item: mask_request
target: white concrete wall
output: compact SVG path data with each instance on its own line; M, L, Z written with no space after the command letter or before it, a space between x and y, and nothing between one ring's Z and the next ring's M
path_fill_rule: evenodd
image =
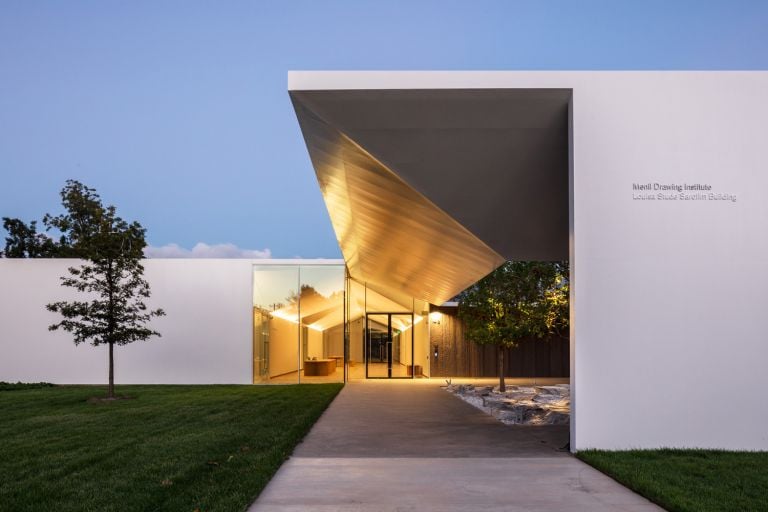
M766 150L766 121L768 117L768 73L619 73L580 78L574 86L575 266L575 324L576 448L699 447L768 450L768 401L760 397L768 387L768 346L765 342L765 291L768 287L768 200L768 154ZM632 182L710 183L716 193L735 193L737 201L645 201L632 199Z
M251 260L152 259L144 262L146 277L152 288L151 307L163 307L168 316L153 320L152 327L163 336L115 348L116 383L232 383L247 384L252 382L252 337ZM67 332L49 332L46 327L57 320L57 315L46 311L45 303L76 296L72 290L60 287L58 277L65 274L67 267L79 264L76 260L32 260L0 259L0 381L46 381L63 384L70 383L102 384L107 381L107 348L82 344L76 347Z

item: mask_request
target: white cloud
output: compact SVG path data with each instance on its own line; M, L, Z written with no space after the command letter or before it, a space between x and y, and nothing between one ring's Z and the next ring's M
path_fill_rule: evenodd
M242 249L231 243L209 245L200 241L190 250L179 246L178 244L172 243L157 247L155 246L147 246L144 251L145 257L150 258L235 258L262 259L271 257L271 251L267 248L260 250Z

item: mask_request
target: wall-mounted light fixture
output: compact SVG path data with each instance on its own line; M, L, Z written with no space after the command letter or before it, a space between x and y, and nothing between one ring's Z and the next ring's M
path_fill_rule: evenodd
M442 313L438 311L434 311L429 314L430 321L434 324L440 324L442 319Z

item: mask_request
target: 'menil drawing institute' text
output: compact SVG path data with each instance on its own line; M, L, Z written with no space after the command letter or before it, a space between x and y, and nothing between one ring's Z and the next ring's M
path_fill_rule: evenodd
M722 193L714 192L712 186L708 184L695 183L691 184L685 183L680 184L670 183L646 182L648 183L632 183L632 188L633 192L632 199L644 201L717 201L736 202L736 195L731 193Z

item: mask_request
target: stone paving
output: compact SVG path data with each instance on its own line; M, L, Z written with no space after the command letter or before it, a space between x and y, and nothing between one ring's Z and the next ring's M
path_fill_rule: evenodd
M352 382L346 386L251 507L250 511L277 512L306 510L325 511L528 511L632 511L657 511L661 509L575 458L561 448L568 442L568 427L564 425L516 426L506 425L445 391L437 379L404 382L372 381Z

